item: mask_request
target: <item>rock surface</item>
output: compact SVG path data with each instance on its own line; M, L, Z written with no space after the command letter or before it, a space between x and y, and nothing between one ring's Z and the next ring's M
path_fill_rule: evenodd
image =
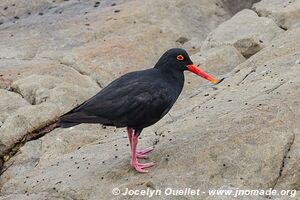
M246 60L237 49L232 46L220 46L220 47L209 49L206 51L201 52L194 54L191 58L195 64L208 73L211 74L213 73L217 75L223 75L229 73L234 68Z
M268 17L272 19L276 22L278 26L286 30L295 27L299 27L300 25L300 1L296 0L287 1L285 0L271 0L273 1L266 0L262 0L262 1L255 4L254 4L253 8L259 15L264 17Z
M253 55L269 44L273 38L283 32L271 19L263 17L259 17L254 11L248 9L244 9L238 13L233 17L229 20L219 26L219 27L209 34L202 46L202 50L214 47L218 47L226 45L232 45L238 49L241 53L241 54L247 58Z
M256 13L248 9L237 12L243 8L250 8L255 1L223 1L193 0L188 3L182 0L168 1L90 1L31 1L30 5L24 1L1 1L0 6L3 14L0 18L0 37L0 88L0 150L2 154L17 145L17 153L11 157L4 157L0 181L1 193L0 200L45 199L144 199L144 196L112 196L112 188L135 189L198 188L206 192L210 189L286 189L299 191L295 199L299 198L300 182L300 105L300 27L294 26L298 18L297 14L281 15L286 21L287 31L282 30L274 15L264 15L259 13L265 0L254 5ZM94 94L120 74L152 65L164 50L173 46L184 47L190 52L192 60L203 69L223 80L217 85L213 86L193 75L186 73L186 85L180 98L168 115L159 122L143 131L138 148L155 145L155 150L148 159L157 163L148 174L137 174L129 165L130 156L127 134L124 129L83 124L69 129L57 128L43 136L19 146L19 142L31 132L48 123ZM156 196L152 199L232 199L232 196L210 196L206 193L199 196ZM236 199L268 199L268 196L240 196ZM271 4L278 8L286 5L286 1L270 0ZM290 196L276 196L271 199L290 199Z
M6 90L0 89L0 97L1 95L0 104L0 121L3 123L9 115L18 109L18 108L29 105L29 103L20 95Z

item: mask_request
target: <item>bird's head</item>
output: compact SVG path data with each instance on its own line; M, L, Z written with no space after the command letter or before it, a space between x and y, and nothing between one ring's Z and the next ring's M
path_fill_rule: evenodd
M194 73L199 76L200 76L213 83L217 83L217 80L200 69L194 65L190 58L188 54L184 49L178 48L173 48L168 50L164 53L156 64L155 67L156 68L174 71L174 70L183 72L183 71L187 70Z

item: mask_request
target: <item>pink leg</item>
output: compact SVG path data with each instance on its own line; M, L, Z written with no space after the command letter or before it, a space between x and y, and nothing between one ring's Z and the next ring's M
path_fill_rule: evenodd
M127 131L130 144L130 148L132 149L132 141L133 129L131 128L127 128Z
M132 149L132 155L131 164L136 170L136 171L144 173L149 171L143 169L146 168L151 167L155 164L153 162L149 163L145 163L145 164L138 163L137 158L137 154L136 149L138 142L138 136L134 135L131 137Z
M136 151L137 153L137 158L141 158L145 159L149 157L146 154L150 152L154 149L153 147L149 147L142 150L138 151ZM133 130L132 128L127 128L127 131L130 144L130 148L132 149L132 142Z

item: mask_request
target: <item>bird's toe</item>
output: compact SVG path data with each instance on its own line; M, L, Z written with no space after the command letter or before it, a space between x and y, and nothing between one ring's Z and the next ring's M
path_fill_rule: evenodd
M149 171L144 169L147 168L154 166L154 163L152 162L148 163L132 163L132 165L135 169L137 172L145 173Z
M149 162L151 163L138 163L138 165L142 168L148 168L154 166L154 162Z
M145 170L140 167L135 167L135 170L138 172L143 173L147 173L148 171L149 170Z
M148 147L142 150L136 152L141 155L146 154L154 150L154 148L152 147Z
M148 159L148 156L144 154L141 154L137 153L137 158L144 159Z

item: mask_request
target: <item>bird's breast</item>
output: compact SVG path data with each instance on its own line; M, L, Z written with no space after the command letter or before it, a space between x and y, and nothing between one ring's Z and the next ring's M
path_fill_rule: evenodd
M180 94L183 88L184 84L184 74L182 73L173 73L175 74L170 74L168 78L167 77L167 81L169 85L169 89L173 91L175 99L176 102L176 100Z

